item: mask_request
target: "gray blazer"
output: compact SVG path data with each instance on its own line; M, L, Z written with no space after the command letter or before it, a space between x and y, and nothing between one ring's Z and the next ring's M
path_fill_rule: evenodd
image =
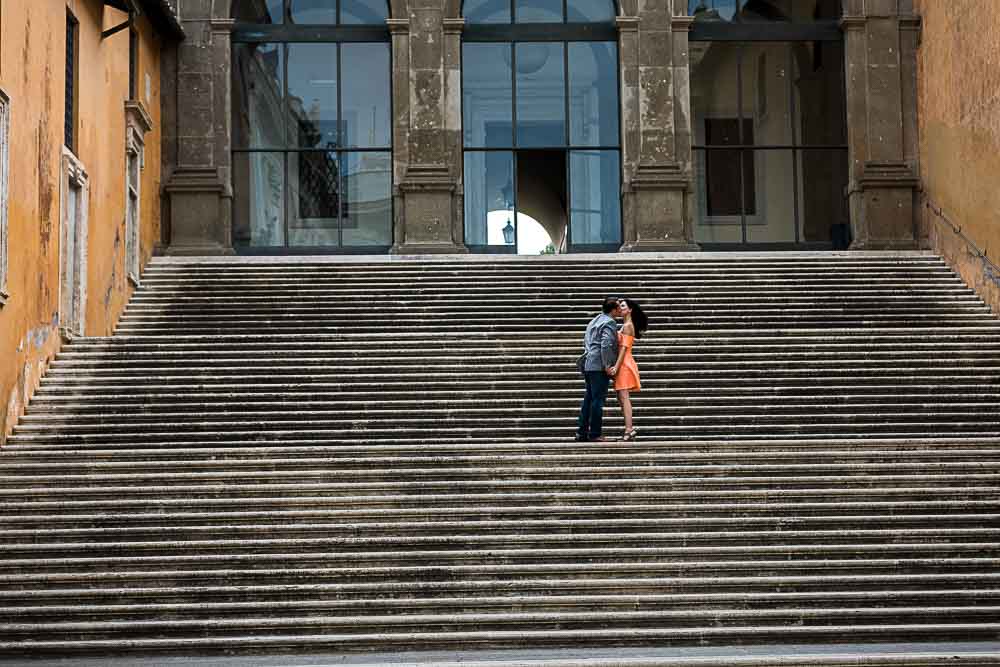
M617 325L614 319L608 315L601 313L592 319L587 327L584 339L584 356L583 371L601 371L614 365L618 355L618 348Z

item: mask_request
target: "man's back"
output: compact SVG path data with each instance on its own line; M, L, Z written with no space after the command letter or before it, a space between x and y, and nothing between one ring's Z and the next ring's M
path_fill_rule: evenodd
M600 371L613 366L617 356L617 330L615 320L607 314L601 313L592 319L587 327L584 339L584 351L586 355L584 366L584 371Z

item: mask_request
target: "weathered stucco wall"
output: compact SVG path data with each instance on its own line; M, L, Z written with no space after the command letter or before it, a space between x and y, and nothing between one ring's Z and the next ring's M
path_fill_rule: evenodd
M992 265L1000 262L1000 3L995 0L920 0L916 4L923 21L918 63L921 175L924 189L920 228L925 244L945 256L996 310L1000 313L1000 287Z
M34 0L3 0L0 45L0 85L11 98L8 301L0 310L0 440L5 437L33 393L46 366L61 345L59 330L60 230L60 188L65 90L65 13L68 6L79 21L79 63L77 140L76 154L88 171L90 183L86 335L106 335L111 331L131 292L125 270L125 102L128 97L129 39L127 30L101 41L100 30L119 24L126 16L96 0L69 0L65 2L38 2ZM146 158L141 180L142 262L146 260L159 236L160 141L159 136L159 44L150 23L139 19L140 46L137 94L154 121L154 129L145 136ZM148 73L150 82L148 99L145 81Z

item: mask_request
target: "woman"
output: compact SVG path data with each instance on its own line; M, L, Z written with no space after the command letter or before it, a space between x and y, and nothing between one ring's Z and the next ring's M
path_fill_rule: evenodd
M620 312L624 320L622 328L618 334L619 348L618 358L612 369L614 377L614 389L616 390L625 421L623 441L634 441L638 431L633 425L630 391L640 391L641 385L637 365L632 354L634 340L641 338L648 326L648 319L638 303L630 299L621 299L620 304Z

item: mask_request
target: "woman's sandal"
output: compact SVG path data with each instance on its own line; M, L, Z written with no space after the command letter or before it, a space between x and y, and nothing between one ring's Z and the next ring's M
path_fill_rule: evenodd
M636 440L637 436L638 429L634 427L630 430L625 432L620 440L624 442L632 441Z

